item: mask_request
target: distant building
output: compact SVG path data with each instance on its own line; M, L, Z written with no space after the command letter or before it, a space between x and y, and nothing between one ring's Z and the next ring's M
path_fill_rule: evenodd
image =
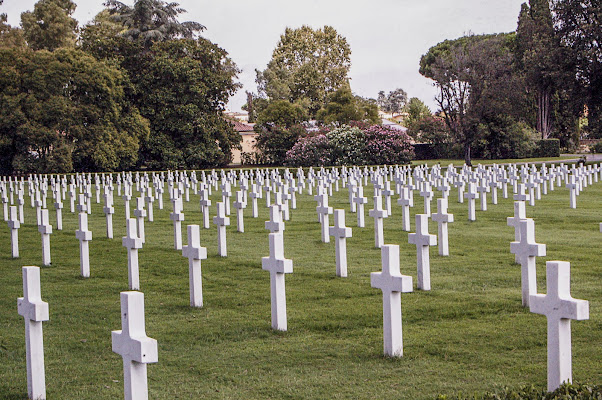
M241 135L241 141L242 151L235 149L232 151L233 155L232 164L235 165L241 165L242 163L241 157L242 153L254 153L257 151L254 146L258 135L253 128L255 124L243 122L239 120L231 119L229 121L233 126L236 131Z
M236 112L231 111L227 108L223 113L226 118L243 122L247 122L249 121L249 117L248 112L244 111Z

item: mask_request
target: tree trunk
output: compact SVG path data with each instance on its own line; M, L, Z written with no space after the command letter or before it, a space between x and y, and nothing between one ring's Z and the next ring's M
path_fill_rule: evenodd
M469 143L466 143L464 146L464 156L466 165L471 166L472 166L471 159L471 147Z
M550 102L550 89L548 88L538 90L537 97L537 129L541 134L543 139L547 139L549 136L551 131Z

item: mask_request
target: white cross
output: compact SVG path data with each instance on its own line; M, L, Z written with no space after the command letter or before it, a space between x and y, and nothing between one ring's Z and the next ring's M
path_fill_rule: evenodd
M566 184L566 187L569 189L570 193L570 208L575 209L576 209L576 205L577 199L576 200L577 192L577 188L578 186L575 181L575 175L571 174L569 179L569 183Z
M92 232L88 230L88 215L85 211L79 213L79 229L75 231L76 237L80 243L80 272L82 277L90 277L89 250L89 243L92 239Z
M246 206L244 199L244 195L242 191L236 191L236 200L233 205L236 210L237 224L237 232L244 232L244 216L243 211Z
M265 221L265 229L269 230L272 233L280 232L284 231L285 227L284 223L282 220L280 212L277 205L272 205L268 208L270 208L270 221Z
M61 200L61 192L59 187L58 186L55 192L55 196L56 200L54 204L56 212L57 224L57 230L62 230L62 214L63 204Z
M389 217L392 213L391 204L391 196L395 194L394 190L391 189L391 182L389 181L385 181L385 187L383 191L382 189L382 195L384 196L385 200L385 208Z
M402 206L402 231L410 231L410 204L411 202L409 194L409 189L406 187L402 187L401 190L400 197L397 201L398 204Z
M529 305L529 296L537 293L536 270L536 262L535 257L546 256L546 244L535 243L534 223L534 219L524 219L520 221L520 241L511 243L511 253L518 255L521 265L522 304L527 308Z
M431 201L433 197L433 193L431 189L429 182L425 182L423 188L424 189L420 192L420 196L422 196L424 201L424 212L429 218L431 215Z
M589 301L572 298L570 292L570 263L561 261L547 261L546 268L547 295L536 294L530 295L530 311L547 316L547 357L548 379L548 391L552 392L565 382L571 383L572 377L571 320L584 320L589 319Z
M293 265L292 260L284 258L283 241L283 232L269 234L269 241L270 257L262 257L262 269L266 270L270 272L271 299L271 312L272 328L276 330L287 331L285 280L285 273L293 273Z
M463 194L465 198L468 199L468 217L469 221L475 221L476 219L475 204L475 200L478 196L477 192L476 191L474 183L470 182L472 183L469 183L469 188L467 192Z
M206 248L200 246L200 230L199 225L187 225L188 245L183 247L182 252L183 256L189 258L189 275L190 297L190 303L191 307L203 307L202 288L202 284L201 261L202 260L207 258L207 252Z
M513 226L515 231L515 242L519 242L521 234L520 231L520 221L526 219L526 209L524 201L514 201L514 217L507 217L507 226ZM519 254L515 254L515 263L520 263L520 258Z
M122 238L122 245L128 249L128 274L129 288L132 290L139 290L140 286L139 281L138 249L142 249L142 240L137 236L136 221L132 218L128 218L126 221L126 236Z
M485 178L481 178L481 183L482 184L477 187L477 191L479 194L481 211L487 211L487 194L490 190L490 188L487 183Z
M49 321L49 312L48 303L41 300L40 274L40 268L32 266L22 267L23 285L24 297L17 298L18 314L24 317L25 323L26 359L28 391L28 397L31 399L46 399L45 382L44 354L43 347L43 334L42 321Z
M429 246L438 244L436 235L428 234L428 216L425 214L416 214L415 217L416 229L416 233L410 233L408 236L408 242L411 244L415 244L417 249L417 279L418 277L417 288L424 290L431 290L430 279L430 265Z
M42 254L43 266L48 266L51 264L50 243L50 235L52 232L52 226L49 222L49 213L47 209L40 209L40 223L38 227L38 231L40 232L42 240Z
M329 215L333 213L333 208L328 206L328 201L329 199L327 194L323 193L324 194L317 195L320 199L320 205L315 209L321 217L321 239L323 243L329 243L330 239L328 232L329 228Z
M146 194L145 199L144 197L147 206L148 212L147 210L148 217L148 221L150 222L154 222L154 211L153 206L154 198L152 190L152 187L148 187L146 190Z
M401 293L412 292L413 288L412 276L401 275L400 270L399 245L384 245L381 247L382 267L382 272L375 272L371 273L371 286L382 290L383 300L383 332L384 354L393 357L401 357L403 353L402 324L401 299Z
M334 210L334 226L329 227L329 234L335 238L335 251L336 271L336 275L340 277L347 277L347 261L346 238L352 237L352 229L345 226L345 211L342 209Z
M217 215L213 219L213 224L217 225L218 255L225 257L227 256L226 227L230 225L230 218L226 216L224 203L218 202L217 205Z
M122 198L124 202L125 216L126 220L130 218L130 203L131 197L130 192L131 188L130 186L126 184L124 188L124 194Z
M158 363L158 345L156 340L148 337L145 331L144 298L144 294L140 292L129 291L120 293L122 330L112 331L112 351L122 356L124 375L124 400L148 400L147 363Z
M261 190L258 186L258 184L252 184L252 189L250 195L252 202L252 217L254 218L258 218L258 208L257 199L262 197L261 196Z
M369 216L374 218L375 245L376 248L381 248L384 243L384 231L383 233L384 225L383 220L389 216L386 210L383 210L382 203L382 199L380 195L376 195L374 198L374 209L369 211Z
M525 189L525 185L521 183L522 184L518 184L517 191L517 195L516 193L513 197L515 201L525 201L529 200L529 196L526 192Z
M354 203L356 203L357 223L358 227L362 228L365 227L364 214L364 206L367 202L367 198L363 196L363 186L358 186L356 190L356 196L353 200Z
M448 235L448 223L454 222L454 218L453 214L447 213L448 203L448 199L441 198L437 200L437 213L432 215L432 220L438 222L438 241L439 255L444 256L449 256Z
M144 210L145 202L144 197L137 197L136 200L136 208L134 211L134 215L136 218L137 224L138 236L145 244L145 229L144 220L147 215L145 208Z
M104 205L103 210L106 216L106 220L107 230L106 229L107 238L112 239L113 237L113 224L112 215L114 214L113 199L113 195L111 191L109 191L104 194L105 207Z
M8 226L11 231L11 252L13 258L19 258L19 253L18 232L21 223L20 222L17 215L17 206L10 206L10 214L8 222Z
M170 219L173 221L174 237L174 247L177 251L182 249L182 233L181 224L185 217L182 212L182 199L176 196L175 192L178 192L178 189L174 189L174 195L173 200L172 198L173 211L170 215Z
M200 191L200 203L201 211L203 215L203 225L204 229L209 229L210 226L209 221L209 207L210 207L212 203L209 197L208 193L208 189L204 188L203 187Z

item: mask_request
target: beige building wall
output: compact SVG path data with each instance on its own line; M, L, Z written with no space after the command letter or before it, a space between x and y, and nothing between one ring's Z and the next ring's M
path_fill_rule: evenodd
M237 165L241 165L241 152L248 153L253 153L257 151L254 147L258 134L255 132L241 132L241 140L242 150L233 150L233 157L232 164Z

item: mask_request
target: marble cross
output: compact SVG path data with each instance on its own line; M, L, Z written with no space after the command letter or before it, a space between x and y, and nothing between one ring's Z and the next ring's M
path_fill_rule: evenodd
M546 256L546 245L535 242L534 219L524 219L520 221L520 241L511 242L511 253L518 255L521 265L521 278L522 302L523 306L528 307L529 303L530 295L537 293L536 270L536 262L535 257Z
M190 307L203 307L202 286L201 260L206 259L207 257L207 249L200 246L200 229L199 225L187 225L188 245L183 246L182 252L183 256L189 258L189 275L190 297Z
M552 392L565 382L571 383L572 377L571 320L584 320L589 319L589 302L585 300L573 299L570 293L570 263L561 261L547 261L546 270L547 294L534 294L530 296L529 306L531 312L547 316L547 358L548 380L548 391Z
M329 199L327 194L323 193L319 195L316 195L320 197L319 206L315 209L321 217L320 219L321 223L321 239L323 243L329 243L330 239L329 232L328 234L329 228L329 215L333 213L333 208L328 206L328 201Z
M367 198L363 194L363 186L358 186L356 190L356 195L353 200L356 205L357 223L358 227L362 228L365 227L364 210L364 206L367 202Z
M182 227L181 225L184 220L184 213L182 213L182 199L178 196L176 196L175 192L178 192L178 189L174 189L174 195L172 200L173 210L170 214L170 218L173 222L174 242L174 249L178 250L182 250Z
M403 353L402 326L401 297L401 293L412 292L413 288L412 276L401 275L400 270L399 245L384 245L381 247L382 267L382 272L375 272L371 273L371 286L382 290L383 302L383 332L384 354L391 357L401 357Z
M340 277L347 277L347 261L346 238L352 237L352 229L345 226L345 211L342 209L334 210L334 226L329 227L329 234L335 238L335 251L336 271L336 275Z
M376 195L374 198L374 209L369 210L369 216L375 219L374 220L375 248L381 248L384 243L384 218L388 217L387 211L383 209L382 204L382 199L380 195Z
M200 206L203 217L203 229L210 229L209 208L212 203L209 197L208 193L208 189L202 188L200 191Z
M513 226L515 231L515 242L519 242L521 234L520 227L520 221L526 219L526 209L524 201L514 201L514 217L507 217L507 226ZM520 263L520 258L519 254L515 254L515 263Z
M158 363L158 348L157 341L147 336L145 330L144 296L142 292L128 291L120 293L121 305L121 330L112 331L112 351L120 355L123 360L124 382L124 400L148 400L147 363Z
M113 193L110 191L104 193L104 203L103 211L106 216L106 234L108 239L113 239L113 219L112 217L114 213L113 200Z
M26 363L27 371L28 399L46 399L44 359L43 342L43 334L42 321L49 321L49 312L48 303L41 300L40 272L40 268L33 266L27 266L22 268L24 298L22 297L17 299L18 313L25 318Z
M448 233L448 223L454 222L454 215L447 212L448 204L448 199L441 198L437 200L437 213L432 215L432 220L438 222L438 245L439 255L444 256L449 256Z
M88 230L88 215L85 210L79 212L78 216L79 220L79 229L75 231L76 237L80 243L80 270L81 276L86 278L90 276L89 251L89 243L92 239L92 232Z
M415 217L416 229L416 233L410 233L408 236L408 242L411 244L415 244L417 249L417 276L418 280L417 285L418 289L427 290L431 290L430 277L430 262L429 247L437 244L437 236L428 233L428 216L425 214L416 214Z
M42 265L47 266L51 265L50 240L50 234L52 234L52 226L49 222L49 213L47 209L40 209L40 223L38 226L38 231L40 232L42 241Z
M134 211L134 215L136 219L137 224L138 236L142 241L143 245L145 242L145 218L148 214L144 208L145 204L145 199L142 197L136 197L136 208Z
M478 196L474 183L470 182L468 191L464 193L464 197L468 200L468 220L471 221L476 221L475 200Z
M128 276L129 288L132 290L140 290L139 277L138 250L142 248L142 240L138 237L137 232L136 221L132 218L128 218L126 221L126 236L122 238L122 245L128 249Z
M19 258L18 230L19 230L21 224L18 218L17 213L17 206L11 206L9 215L8 226L11 231L11 250L12 258Z
M226 216L224 203L218 201L217 206L217 215L213 218L213 222L217 227L218 253L221 257L227 257L226 227L230 225L230 218Z
M293 273L293 265L292 260L284 258L283 241L283 232L269 233L269 242L270 256L262 258L262 269L266 270L270 272L271 301L271 315L272 327L274 330L287 331L286 301L285 286L285 273Z
M402 187L401 190L400 197L397 201L398 204L402 206L402 230L409 232L411 228L410 227L410 203L411 203L409 195L409 189L406 187Z
M244 209L246 206L244 199L244 195L242 191L236 191L236 200L233 204L233 206L236 210L237 230L239 232L244 232Z

